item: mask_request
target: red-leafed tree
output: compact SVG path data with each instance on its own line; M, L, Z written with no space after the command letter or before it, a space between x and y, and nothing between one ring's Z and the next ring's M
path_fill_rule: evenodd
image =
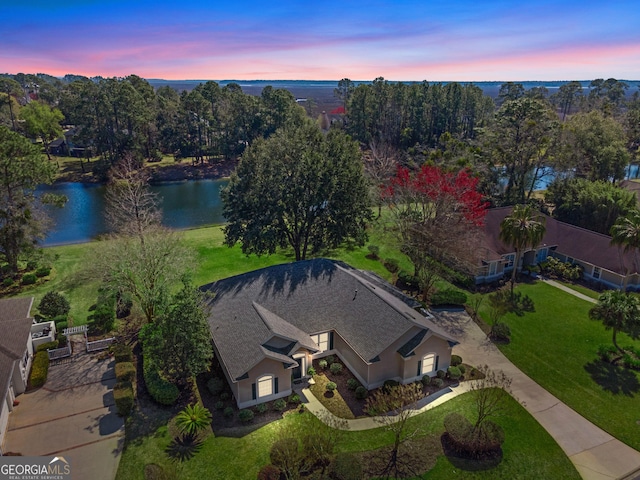
M448 171L436 166L424 165L416 173L400 166L388 186L382 188L382 196L389 207L403 252L409 257L414 266L414 274L419 281L425 301L437 275L442 275L448 266L470 275L477 261L477 238L485 217L487 204L477 189L479 181L466 170L455 172Z

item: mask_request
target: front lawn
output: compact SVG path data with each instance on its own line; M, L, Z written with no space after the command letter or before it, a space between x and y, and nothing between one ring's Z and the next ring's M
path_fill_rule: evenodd
M255 479L260 467L269 462L269 450L274 440L281 437L283 431L294 430L305 419L314 425L317 418L302 419L310 413L300 414L294 413L240 438L220 437L209 437L192 459L181 463L173 463L164 452L171 440L166 427L161 427L152 434L127 443L121 459L116 480L144 480L144 466L150 464L157 464L174 473L176 478L183 480L198 479ZM436 479L462 478L467 479L534 479L547 478L580 479L579 475L569 460L555 442L538 423L516 401L509 401L507 415L496 419L506 432L506 440L503 446L503 460L497 467L484 471L464 470L471 467L462 465L456 460L451 461L439 451L436 466L421 478ZM443 419L449 413L455 411L471 415L472 397L468 394L456 398L432 410L411 419L409 429L418 429L422 436L433 436L433 445L439 448L439 440L443 430ZM377 449L389 444L392 438L389 432L381 428L371 430L355 432L345 432L338 446L338 451L359 452Z
M531 297L535 304L535 311L519 317L511 313L502 318L511 328L511 343L498 346L504 354L525 373L547 390L582 415L612 435L636 449L640 448L640 373L610 365L599 360L597 350L599 345L611 345L611 331L606 331L600 322L589 320L588 313L593 304L577 298L558 289L541 282L531 284L520 284L517 290ZM618 340L621 345L634 345L640 348L640 342L633 342L627 335L619 334ZM479 313L488 321L488 303L484 301Z

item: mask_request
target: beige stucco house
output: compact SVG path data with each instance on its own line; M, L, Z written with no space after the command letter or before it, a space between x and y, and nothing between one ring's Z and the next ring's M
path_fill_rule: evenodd
M559 221L544 214L546 231L541 243L523 254L518 269L526 265L535 265L544 261L547 257L552 256L561 261L579 265L583 268L584 279L598 283L607 288L621 288L640 289L640 275L636 257L633 251L624 252L622 248L611 244L611 237ZM500 224L505 217L511 213L513 207L502 207L488 210L485 220L484 230L479 251L481 262L476 271L476 283L483 283L498 280L514 268L515 253L512 247L503 243L499 238Z
M240 409L290 395L293 383L304 379L313 359L331 355L337 356L367 389L377 388L390 379L403 383L415 381L425 375L434 376L439 369L446 370L450 363L451 349L457 342L437 326L429 313L419 309L420 305L374 274L355 269L341 262L325 259L315 259L270 267L225 279L202 287L212 294L209 321L215 352Z

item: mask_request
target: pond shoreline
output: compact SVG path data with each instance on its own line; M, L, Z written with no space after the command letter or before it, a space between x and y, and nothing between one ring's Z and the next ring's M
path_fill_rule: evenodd
M150 184L158 184L182 181L210 179L216 180L229 178L231 174L236 168L237 161L232 159L227 160L194 164L189 162L166 165L155 165L152 163L147 163L144 168L150 175ZM70 172L59 175L53 184L68 183L101 184L105 184L105 181L101 181L91 173Z

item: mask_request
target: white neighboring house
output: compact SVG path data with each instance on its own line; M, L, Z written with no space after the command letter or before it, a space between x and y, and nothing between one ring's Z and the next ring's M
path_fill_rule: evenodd
M0 300L0 391L2 402L0 413L0 455L3 450L5 432L7 428L9 413L13 410L15 398L25 391L33 356L34 348L32 337L32 328L33 320L30 316L30 311L34 300L32 296L27 298L12 298ZM35 332L43 330L45 324L35 324ZM46 338L56 334L54 330L46 335L41 335L37 338Z

